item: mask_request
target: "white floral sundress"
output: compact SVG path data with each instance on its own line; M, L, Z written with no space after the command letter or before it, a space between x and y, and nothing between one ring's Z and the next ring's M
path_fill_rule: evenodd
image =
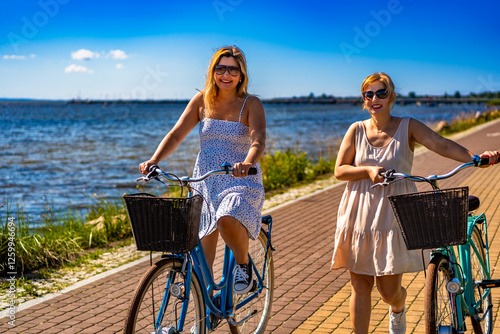
M194 188L206 199L203 205L199 236L201 238L213 232L216 228L218 219L224 216L232 216L242 223L248 231L249 237L255 239L259 234L261 223L261 213L264 200L264 190L262 180L262 172L259 164L256 163L257 174L241 178L236 178L231 175L216 175L194 184ZM221 169L221 165L226 162L232 165L238 162L243 162L247 156L251 145L249 127L241 122L241 117L248 95L241 109L238 122L206 118L204 113L199 127L200 149L193 173L194 177L198 177L211 170Z

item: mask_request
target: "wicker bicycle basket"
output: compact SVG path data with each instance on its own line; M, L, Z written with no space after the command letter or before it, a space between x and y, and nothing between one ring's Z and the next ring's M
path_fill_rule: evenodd
M183 253L192 250L196 245L198 241L198 234L203 200L200 195L187 198L174 198L158 197L145 193L126 195L123 196L126 205L132 228L133 235L137 246L137 250L150 251L159 251L177 253Z
M467 240L468 189L466 186L460 188L456 188L399 195L392 196L388 196L408 250L419 249L427 249L464 244Z

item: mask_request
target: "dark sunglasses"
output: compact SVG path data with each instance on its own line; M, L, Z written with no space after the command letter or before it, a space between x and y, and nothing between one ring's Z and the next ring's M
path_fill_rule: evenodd
M376 95L378 99L384 99L388 97L389 93L387 89L380 89L375 92L371 91L366 91L362 93L364 100L372 100L375 95Z
M240 71L239 67L235 66L234 66L219 65L215 66L215 73L219 75L223 75L227 70L229 74L234 77L238 75L239 75Z

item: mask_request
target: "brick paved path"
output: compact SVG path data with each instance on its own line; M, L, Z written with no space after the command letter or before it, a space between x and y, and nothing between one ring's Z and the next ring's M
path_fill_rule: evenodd
M330 272L329 268L332 251L338 205L344 186L338 185L272 210L274 221L273 235L275 249L275 298L268 328L268 333L352 333L348 315L349 309L350 286L347 272L343 270ZM8 325L8 318L0 318L0 333L117 333L121 331L128 302L137 282L150 263L145 262L17 312L15 327ZM490 257L493 277L500 257L500 244L495 240L500 224L500 168L496 167L486 169L468 169L455 177L441 183L442 188L463 185L470 185L471 193L481 197L481 207L488 215L491 250ZM408 290L407 309L408 333L422 333L424 328L423 317L423 273L405 275L404 284ZM500 148L500 122L495 122L486 126L482 131L470 134L457 141L476 153L483 152L483 148L496 149ZM441 174L457 164L453 161L442 158L431 152L425 152L415 157L414 173L423 175ZM373 310L370 329L372 333L387 333L388 319L388 308L381 300L375 288L372 299ZM495 326L500 312L500 293L494 290L493 297ZM227 327L223 327L218 333L227 332Z

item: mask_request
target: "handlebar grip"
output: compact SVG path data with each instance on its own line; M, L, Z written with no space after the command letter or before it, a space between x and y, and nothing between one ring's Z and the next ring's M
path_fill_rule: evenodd
M148 169L148 172L147 177L150 178L157 176L158 174L157 170L159 170L159 169L158 165L154 164L155 165L151 165Z
M480 166L489 165L489 158L481 158L479 165ZM500 161L500 160L499 158L495 164L498 164Z
M248 175L256 175L257 173L257 168L253 167L251 167L248 172Z

